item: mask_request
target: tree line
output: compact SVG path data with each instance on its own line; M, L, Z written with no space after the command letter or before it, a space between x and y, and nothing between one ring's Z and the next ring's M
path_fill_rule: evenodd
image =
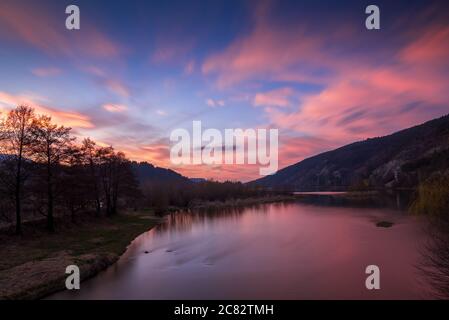
M200 182L144 182L142 185L142 198L141 205L148 207L154 208L156 213L165 213L169 207L184 208L192 207L202 202L223 202L231 200L250 198L256 198L282 194L286 192L276 191L270 191L256 185L246 184L239 182L229 181L221 182L209 180L205 180Z
M33 108L21 105L7 113L0 122L0 218L15 223L15 234L21 234L24 214L31 216L44 216L46 220L46 227L49 232L55 232L55 218L68 216L74 221L78 212L94 212L98 216L103 215L110 216L116 214L120 205L124 206L139 194L137 181L131 169L130 162L123 152L116 152L113 147L101 147L88 137L78 143L71 133L71 128L53 123L50 116L36 114Z
M259 187L238 182L224 182L208 181L194 182L182 176L175 181L162 177L153 176L147 181L144 176L138 177L138 166L148 167L147 162L139 163L128 160L123 152L115 151L112 146L104 147L100 146L89 137L78 142L72 134L70 128L54 123L48 115L38 115L33 108L26 106L19 106L0 118L0 228L3 222L15 226L15 233L19 235L23 233L24 220L40 221L44 218L48 232L54 232L57 219L74 222L83 214L98 216L113 216L122 208L151 208L158 214L165 214L170 207L186 208L203 201L224 201L233 199L266 196L273 193Z

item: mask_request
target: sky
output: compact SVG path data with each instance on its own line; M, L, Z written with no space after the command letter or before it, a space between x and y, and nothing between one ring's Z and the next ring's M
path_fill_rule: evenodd
M284 167L316 154L356 141L391 133L449 113L449 5L443 1L237 1L231 0L189 1L46 1L0 0L0 112L4 113L19 104L29 104L38 112L51 115L54 121L69 127L78 138L90 137L103 146L112 145L132 159L171 169L190 177L248 181L259 177L259 165L173 165L170 161L170 133L177 128L191 129L193 120L200 120L204 128L223 130L227 128L274 128L279 130L279 168ZM67 30L65 8L71 4L78 5L81 13L81 30ZM375 3L380 9L380 30L366 30L365 7Z

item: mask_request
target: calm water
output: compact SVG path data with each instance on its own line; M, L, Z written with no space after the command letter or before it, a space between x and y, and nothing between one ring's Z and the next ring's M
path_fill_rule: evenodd
M347 298L380 299L428 298L425 292L428 287L416 267L419 262L422 244L425 239L422 222L396 210L316 206L297 203L284 204L273 204L237 210L219 211L212 213L183 213L170 216L165 223L136 238L118 262L94 278L81 284L81 290L74 292L62 292L49 297L59 299L310 299ZM365 287L365 267L371 264L379 265L381 273L381 290L368 291ZM390 228L378 228L375 223L385 219L396 223Z

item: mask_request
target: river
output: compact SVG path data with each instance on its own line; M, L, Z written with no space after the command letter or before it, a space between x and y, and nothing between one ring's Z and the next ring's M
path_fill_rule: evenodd
M263 205L236 209L178 213L168 216L166 222L139 236L130 245L118 262L97 276L81 284L81 289L77 291L66 291L51 295L49 299L414 299L429 298L428 285L417 267L421 258L421 251L426 238L423 221L398 210L378 208L333 207L294 202ZM365 285L366 276L365 270L368 265L377 265L380 270L380 290L368 290ZM391 228L378 227L375 223L386 220L395 223Z

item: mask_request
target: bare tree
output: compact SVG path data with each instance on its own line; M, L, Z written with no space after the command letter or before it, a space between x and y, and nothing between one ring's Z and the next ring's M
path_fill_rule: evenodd
M32 126L32 135L34 142L32 145L33 154L33 158L36 162L44 165L45 169L44 175L47 188L47 230L50 232L54 232L54 207L55 191L54 189L60 164L65 161L70 154L69 149L74 138L70 137L70 128L53 124L49 116L42 115L35 119Z
M138 193L138 185L131 167L130 163L123 152L118 152L116 153L112 147L107 147L98 149L98 153L101 160L100 167L100 174L103 188L106 211L106 215L109 216L116 214L118 211L118 203L120 198L129 198L130 194L137 195Z
M74 223L79 212L95 211L99 216L103 205L108 216L118 213L119 207L134 205L140 194L137 181L130 162L123 153L114 151L112 147L99 147L88 137L78 147L72 142L76 139L70 135L71 129L52 123L51 117L44 115L36 116L32 107L20 106L8 113L4 119L0 119L0 219L9 223L13 222L15 208L16 234L22 234L22 218L28 213L30 218L39 215L46 216L48 232L53 232L55 228L55 213L59 210L61 216L68 211Z
M14 191L13 194L15 206L16 220L16 234L22 234L22 206L23 188L27 175L23 169L24 159L29 152L33 141L31 136L32 128L32 123L34 122L35 118L34 110L27 106L21 105L9 112L4 120L0 124L0 140L3 151L7 156L7 160L13 167L13 172L10 172L14 177L11 182L11 186Z
M89 178L90 184L92 188L93 197L95 202L96 210L96 215L99 216L101 211L101 206L99 180L99 176L98 167L100 163L100 159L97 146L95 142L89 138L87 138L82 141L80 152L81 150L81 156L83 159L83 164L87 166L89 171Z
M98 156L100 160L99 168L100 174L100 178L102 186L104 196L104 200L106 209L106 215L108 216L112 215L112 201L113 179L113 159L115 155L114 149L111 147L104 147L98 149Z
M112 176L112 189L111 210L112 214L116 214L118 210L118 201L121 196L121 198L133 196L137 196L139 192L138 187L138 183L132 171L131 165L129 160L128 160L123 152L118 152L113 156L112 163L113 167Z
M57 191L63 206L69 211L72 223L76 223L76 213L86 208L91 197L91 189L89 173L89 167L85 165L81 149L77 146L73 145L67 149L67 157L64 164L61 167L61 176L58 180L58 186Z

